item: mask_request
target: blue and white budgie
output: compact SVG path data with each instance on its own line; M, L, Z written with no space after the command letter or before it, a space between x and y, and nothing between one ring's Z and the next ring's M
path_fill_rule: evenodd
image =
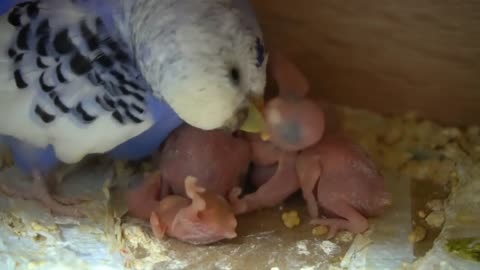
M46 185L49 174L60 162L73 163L80 161L85 155L96 153L108 153L115 158L137 159L152 153L172 130L183 122L205 130L221 128L254 132L261 130L262 120L259 116L266 82L266 64L268 56L264 49L262 35L247 0L48 0L26 1L16 0L17 5L0 18L0 132L11 146L16 164L33 175L34 187L28 194L3 187L3 191L26 198L37 199L55 212L68 215L76 215L74 207L64 205L52 197Z

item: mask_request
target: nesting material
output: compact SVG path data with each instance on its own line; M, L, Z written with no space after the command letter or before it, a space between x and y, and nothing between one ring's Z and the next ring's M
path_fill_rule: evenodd
M425 220L430 227L435 228L440 228L443 224L445 220L444 212L442 211L432 211L425 219Z
M414 243L422 241L425 239L427 232L426 228L422 226L418 225L417 225L409 236L409 241L412 243Z
M427 202L426 206L429 210L434 211L440 211L444 210L443 202L441 200L437 199L433 200L432 200L428 202Z
M148 223L126 216L126 206L123 197L129 181L142 175L148 164L135 168L118 163L116 178L112 178L113 165L110 161L85 164L67 176L61 191L70 194L87 194L92 200L83 205L90 215L85 219L77 219L54 217L36 202L16 200L0 195L0 269L200 269L397 269L401 267L408 269L479 269L478 244L480 233L480 167L475 165L480 161L480 128L472 127L462 130L455 128L444 128L431 122L417 119L415 115L384 117L364 111L341 108L346 131L370 153L388 180L388 188L393 192L393 206L385 215L370 221L370 230L358 235L342 233L329 241L323 240L322 229L311 226L301 197L289 199L282 208L295 210L287 218L289 226L280 217L284 212L274 208L239 217L238 238L209 246L195 247L172 239L158 240L154 238ZM452 191L447 199L432 198L417 208L413 207L410 191L413 183L429 182ZM431 228L427 223L430 216L440 233L433 243L433 248L423 257L415 259L413 249L419 243L428 242ZM7 168L0 173L1 181L13 181L28 187L28 179L13 168ZM420 210L424 213L423 223L412 227L412 219L416 218ZM425 229L425 240L412 244L408 238L415 232L414 239L420 239L423 233L421 226ZM443 213L443 220L438 216Z

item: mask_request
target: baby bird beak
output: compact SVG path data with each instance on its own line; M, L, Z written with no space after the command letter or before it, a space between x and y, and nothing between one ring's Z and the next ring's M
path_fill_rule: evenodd
M246 120L240 128L240 130L251 133L260 133L263 140L269 140L269 135L266 126L265 119L263 115L264 107L264 103L263 98L252 98L249 103L248 111L248 115Z

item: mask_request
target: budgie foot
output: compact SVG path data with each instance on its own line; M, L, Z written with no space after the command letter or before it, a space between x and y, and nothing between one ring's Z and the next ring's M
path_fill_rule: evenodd
M80 204L91 200L90 198L86 197L75 197L69 198L57 195L49 195L53 198L52 199L64 206L71 206Z
M61 204L66 205L74 205L82 203L91 200L90 198L86 196L82 197L65 197L53 194L52 195L53 199ZM69 166L58 170L54 173L55 182L54 186L58 186L62 183L63 183L66 176L77 169L78 168L73 166Z
M84 211L73 205L85 200L81 199L76 199L64 198L60 196L56 195L52 195L48 187L48 184L46 180L42 175L38 174L34 174L33 179L33 185L27 190L23 190L10 187L5 184L0 184L0 191L1 191L11 197L18 197L27 200L37 200L54 213L65 216L78 217L84 217L85 215Z

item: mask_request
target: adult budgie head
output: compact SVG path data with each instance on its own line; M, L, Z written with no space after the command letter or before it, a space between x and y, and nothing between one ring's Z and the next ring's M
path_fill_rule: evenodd
M245 121L250 112L255 114L255 110L262 102L266 80L266 63L268 57L264 48L262 36L256 23L254 15L248 9L248 1L243 0L173 1L159 1L166 3L161 5L152 0L143 0L134 4L131 16L131 30L134 34L133 41L140 68L146 79L150 84L156 96L165 100L186 123L205 130L220 128L237 129Z

